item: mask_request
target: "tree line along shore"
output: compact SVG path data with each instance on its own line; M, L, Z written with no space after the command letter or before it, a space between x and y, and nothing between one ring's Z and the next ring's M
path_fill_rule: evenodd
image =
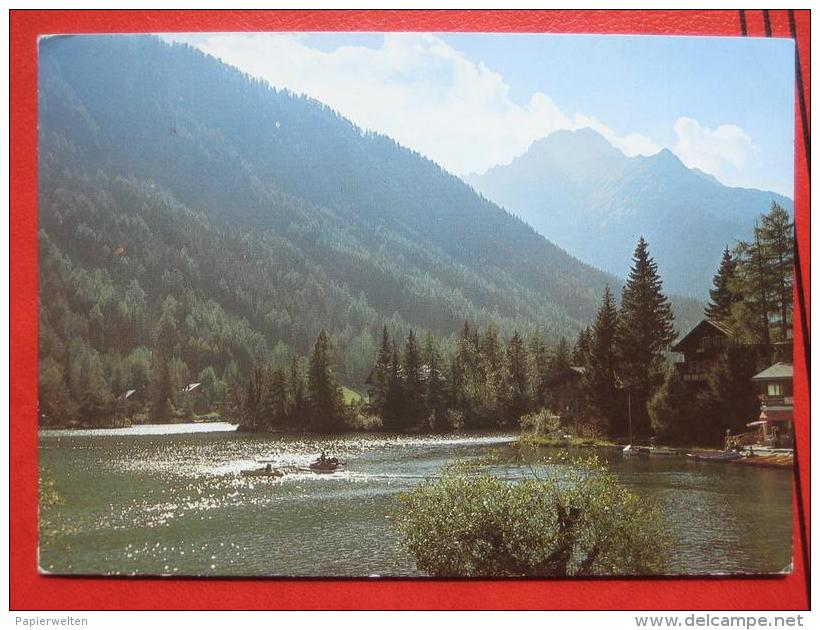
M594 322L570 341L563 337L551 346L539 330L503 337L493 322L480 329L465 321L454 342L444 344L429 331L410 330L402 340L384 324L375 362L359 392L341 386L334 372L336 358L330 336L321 329L307 357L295 355L255 364L247 377L219 378L212 368L203 369L192 384L175 353L179 302L170 295L164 303L154 334L154 347L106 379L103 366L80 356L82 396L72 410L59 386L52 386L53 366L41 364L40 383L41 426L67 424L60 417L91 427L136 423L226 419L249 431L309 431L327 433L350 430L416 432L520 427L542 437L558 435L592 443L627 437L630 428L638 441L654 437L663 443L716 445L727 431L741 431L758 406L757 395L751 376L791 340L793 225L787 212L775 203L755 224L752 238L724 251L704 315L731 331L731 340L709 372L706 384L695 397L670 359L669 347L677 337L672 310L647 242L639 239L619 302L608 286L604 291ZM574 371L577 386L569 409L562 396L563 375ZM112 396L113 386L123 393Z

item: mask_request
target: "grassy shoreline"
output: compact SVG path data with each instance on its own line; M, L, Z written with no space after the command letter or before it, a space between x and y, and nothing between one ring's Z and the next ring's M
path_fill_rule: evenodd
M522 434L519 439L519 443L533 446L548 447L605 448L613 448L622 449L627 445L626 443L616 442L603 438L552 437L544 436L526 435ZM706 452L719 452L723 450L713 445L708 446L688 445L683 446L677 445L665 445L658 445L682 451L692 452L694 450Z
M522 434L519 439L520 443L534 446L553 447L578 447L601 448L622 448L627 445L613 442L609 440L600 438L554 437L544 436L524 435Z

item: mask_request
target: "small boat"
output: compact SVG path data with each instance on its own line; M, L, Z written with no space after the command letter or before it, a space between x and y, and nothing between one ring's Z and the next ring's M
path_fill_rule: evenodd
M793 468L793 455L783 454L781 455L756 455L748 456L742 459L734 460L732 463L768 468L789 469Z
M650 456L676 456L680 454L678 450L670 447L658 446L651 446L648 448Z
M691 453L687 455L691 460L718 463L726 463L741 459L745 457L745 454L732 450L727 450L729 451Z
M646 456L650 454L650 449L647 447L639 446L630 444L625 447L622 452L624 457Z
M241 475L247 477L282 477L285 473L281 470L267 466L263 468L241 470Z
M328 459L314 461L309 465L309 469L313 472L319 474L325 474L332 473L338 470L343 465L335 458Z

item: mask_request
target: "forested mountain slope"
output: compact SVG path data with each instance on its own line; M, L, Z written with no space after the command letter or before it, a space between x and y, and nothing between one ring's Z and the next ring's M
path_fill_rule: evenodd
M428 329L444 340L453 338L465 319L480 327L494 320L503 334L540 328L552 343L590 323L606 283L618 285L617 279L578 261L434 163L380 135L363 132L320 103L271 88L195 50L146 36L53 37L40 42L40 126L41 360L55 385L77 397L92 384L102 380L112 395L149 379L151 349L158 343L160 326L170 330L178 382L207 376L224 382L263 359L284 365L292 353L305 354L321 327L330 332L341 380L359 387L375 357L376 341L384 322L401 337L409 328Z

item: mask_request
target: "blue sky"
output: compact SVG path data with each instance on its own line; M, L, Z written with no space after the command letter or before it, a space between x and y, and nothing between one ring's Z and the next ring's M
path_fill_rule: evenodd
M388 134L461 175L511 161L534 141L558 129L592 126L627 155L651 154L665 147L673 151L688 165L710 173L728 185L770 189L793 197L794 49L790 39L739 38L460 34L310 34L211 34L169 37L187 42L269 82L322 100L361 126Z

